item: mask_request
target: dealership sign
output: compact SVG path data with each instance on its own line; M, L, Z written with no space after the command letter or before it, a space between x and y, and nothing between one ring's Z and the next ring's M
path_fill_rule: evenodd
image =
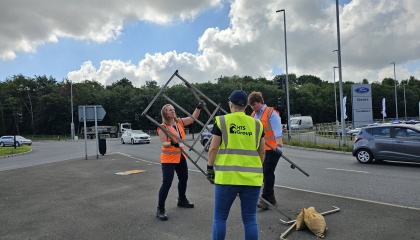
M352 121L355 128L361 125L365 124L369 124L373 122L372 103L372 99L371 84L352 84Z

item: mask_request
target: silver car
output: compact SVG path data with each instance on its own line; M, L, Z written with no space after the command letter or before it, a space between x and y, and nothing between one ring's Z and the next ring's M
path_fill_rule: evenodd
M145 143L149 144L151 139L150 135L147 134L140 130L125 130L121 137L121 142L122 144L129 143L134 144L141 143Z
M0 139L0 147L10 146L14 146L14 136L2 136ZM32 141L21 136L17 135L16 136L16 147L18 147L24 145L29 145L29 147L32 143Z
M213 124L209 124L208 126L207 124L207 129L206 129L201 133L200 140L201 144L205 147L205 151L208 151L209 149L210 143L208 143L212 136L211 130L212 130L214 125Z
M355 142L352 153L360 163L371 163L373 160L377 161L386 160L412 162L420 162L420 126L408 124L393 124L391 125L385 125L373 126L362 128L358 135L355 138Z

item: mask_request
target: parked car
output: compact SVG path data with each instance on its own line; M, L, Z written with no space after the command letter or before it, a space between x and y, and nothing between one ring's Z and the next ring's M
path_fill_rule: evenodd
M370 126L373 126L373 124L363 124L365 125L360 125L359 127L352 129L350 129L346 132L348 136L355 136L359 133L362 128Z
M381 125L362 128L359 134L355 137L355 141L352 153L360 163L370 163L374 160L377 161L386 160L412 162L420 162L420 126L408 124L394 124L390 125Z
M14 136L2 136L0 139L0 147L10 146L14 146ZM32 141L21 136L17 135L16 136L16 147L23 146L21 145L26 145L30 146L32 143Z
M212 131L214 125L212 124L207 125L207 127L209 129L205 129L201 134L200 139L201 144L205 147L205 151L207 151L209 150L210 142L208 145L207 143L210 139L212 135L211 133L211 129Z
M125 130L121 137L121 142L122 144L129 143L133 144L140 143L145 143L149 144L151 139L149 135L140 130Z

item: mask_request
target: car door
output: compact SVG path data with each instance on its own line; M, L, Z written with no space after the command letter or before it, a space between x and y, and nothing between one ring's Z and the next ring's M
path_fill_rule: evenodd
M14 144L14 137L12 136L6 136L8 137L4 137L3 140L5 146L13 146Z
M420 162L420 150L419 152L420 144L420 132L410 128L404 127L395 127L394 144L394 156L395 160L404 161L409 161Z
M394 141L391 137L391 131L390 127L385 126L387 127L379 127L367 128L364 130L372 136L367 139L370 142L369 145L376 159L390 159L394 157L394 153L393 155L394 149Z

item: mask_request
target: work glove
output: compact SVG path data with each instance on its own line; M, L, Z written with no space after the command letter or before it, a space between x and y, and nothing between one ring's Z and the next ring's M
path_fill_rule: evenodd
M278 155L279 153L280 158L281 157L283 152L283 148L279 145L277 145L277 146L274 150Z
M199 103L196 108L198 109L202 109L206 104L203 100L200 100Z
M180 146L178 142L175 142L171 140L171 146L173 146L177 148L181 147Z
M209 180L211 184L215 184L214 183L215 174L213 166L211 166L207 165L207 175L206 175L208 180Z

